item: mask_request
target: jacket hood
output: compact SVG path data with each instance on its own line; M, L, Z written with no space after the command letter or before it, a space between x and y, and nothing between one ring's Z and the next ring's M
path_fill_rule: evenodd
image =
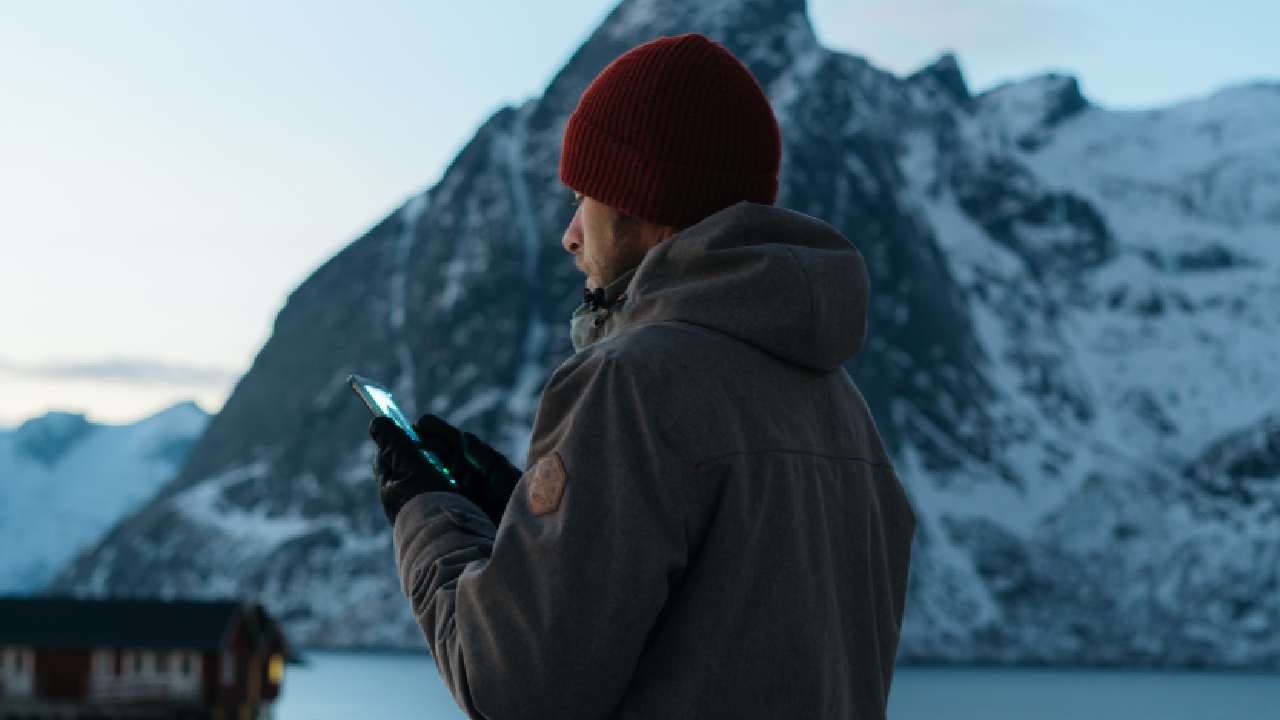
M834 227L809 215L779 207L743 201L728 207L671 236L648 252L633 273L609 285L614 296L625 286L625 308L617 327L673 320L701 325L742 340L792 364L823 372L833 370L854 356L865 342L869 285L865 264L860 252Z

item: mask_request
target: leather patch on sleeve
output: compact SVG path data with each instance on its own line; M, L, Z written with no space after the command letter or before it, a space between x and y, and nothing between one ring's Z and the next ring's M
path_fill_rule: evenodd
M566 472L557 452L553 451L543 456L530 470L527 485L527 500L532 513L537 516L546 515L558 509L563 493L566 480Z

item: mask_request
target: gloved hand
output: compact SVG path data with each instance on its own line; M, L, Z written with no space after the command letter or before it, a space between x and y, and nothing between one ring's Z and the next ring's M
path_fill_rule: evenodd
M424 414L413 425L424 447L434 453L453 474L459 485L459 492L477 504L490 518L495 526L499 524L509 498L517 482L523 473L509 462L506 457L470 432L463 432L434 414Z
M373 473L380 499L389 522L394 526L396 516L405 503L421 493L431 491L455 491L448 479L441 473L423 456L420 446L389 418L380 416L372 419L369 428L370 435L377 445L373 466Z

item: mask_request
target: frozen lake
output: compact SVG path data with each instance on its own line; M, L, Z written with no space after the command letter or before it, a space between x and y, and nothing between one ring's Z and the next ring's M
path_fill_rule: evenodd
M896 671L889 707L890 720L921 720L981 718L985 720L1275 720L1280 717L1280 675L1203 671L1067 670L973 668L958 669L901 667ZM428 654L306 651L308 666L287 668L283 696L277 707L277 720L333 720L355 718L390 720L465 718L443 685Z

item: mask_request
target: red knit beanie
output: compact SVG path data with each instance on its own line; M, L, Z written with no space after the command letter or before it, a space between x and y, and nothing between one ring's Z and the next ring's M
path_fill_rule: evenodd
M649 40L615 59L588 86L566 124L559 170L560 180L570 188L625 213L658 224L684 228L740 200L770 205L776 199L781 152L780 130L766 95L748 69L722 45L698 33Z

